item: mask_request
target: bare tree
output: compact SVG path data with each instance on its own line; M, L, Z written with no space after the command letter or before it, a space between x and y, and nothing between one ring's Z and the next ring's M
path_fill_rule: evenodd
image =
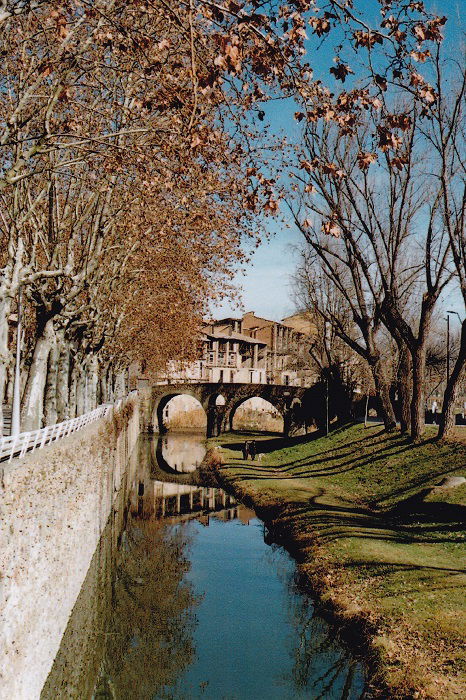
M390 382L386 375L384 359L380 350L377 337L380 329L380 319L374 312L374 304L369 301L362 286L362 277L358 272L358 267L344 241L326 241L319 230L311 225L304 230L309 249L303 251L295 279L305 308L310 308L331 328L331 332L350 350L354 360L348 365L351 371L355 370L354 354L359 355L370 368L380 405L385 429L391 431L397 426L390 395Z
M305 148L300 155L300 168L294 172L297 190L293 209L295 220L307 239L325 261L337 261L348 269L358 305L358 313L363 324L383 322L402 350L405 345L411 355L413 383L411 407L411 434L415 440L423 433L424 407L425 353L433 311L440 295L453 276L449 268L450 242L443 226L442 207L442 191L434 161L426 150L426 142L420 133L418 108L415 102L398 109L394 106L390 113L372 111L364 124L347 130L311 119L306 123L304 135ZM377 138L383 155L379 161L370 147ZM339 246L321 241L323 237L340 239ZM362 309L371 309L371 315L361 314Z
M436 101L430 120L423 129L423 133L439 164L438 175L441 186L441 201L444 227L449 239L457 282L466 311L466 168L465 127L466 74L463 63L452 66L442 60L441 49L437 48L434 67L435 71L433 83L436 91ZM461 336L458 354L452 373L448 378L443 400L443 410L439 435L440 439L449 438L454 426L454 408L459 385L466 363L466 317L462 323ZM449 83L455 87L449 88Z

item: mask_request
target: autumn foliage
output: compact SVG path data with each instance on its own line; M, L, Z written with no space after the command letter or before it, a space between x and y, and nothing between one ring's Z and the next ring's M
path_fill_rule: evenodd
M66 0L62 1L4 2L0 13L3 65L0 95L0 196L3 202L0 223L0 394L11 400L14 329L12 319L20 286L25 304L23 415L25 427L37 427L44 420L52 422L114 395L118 373L136 358L157 370L167 359L193 356L197 329L210 301L231 293L231 275L245 260L244 243L260 241L264 213L276 214L282 187L271 174L270 153L282 154L278 143L270 143L264 121L267 100L292 96L299 107L295 117L304 123L331 122L346 136L355 133L363 113L380 114L376 142L358 155L359 168L364 171L382 154L389 153L394 168L404 166L403 134L409 127L409 114L395 110L387 88L402 86L410 89L427 115L436 92L421 70L430 63L430 43L439 41L445 20L428 13L421 2L383 1L369 22L356 2L293 0L288 3L191 0L186 1ZM336 93L314 78L308 59L313 40L324 41L329 35L339 42L328 76L348 88ZM303 161L304 170L315 169L330 177L345 178L345 172L332 160ZM322 227L329 235L339 235L339 226L331 215ZM363 75L352 60L362 55Z

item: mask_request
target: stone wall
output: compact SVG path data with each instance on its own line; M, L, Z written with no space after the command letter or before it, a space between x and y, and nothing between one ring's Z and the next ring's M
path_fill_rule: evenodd
M4 466L3 486L0 490L0 700L33 700L39 697L56 655L71 612L78 596L122 480L129 455L136 443L139 432L139 406L134 399L111 417L94 423L83 430L46 448Z

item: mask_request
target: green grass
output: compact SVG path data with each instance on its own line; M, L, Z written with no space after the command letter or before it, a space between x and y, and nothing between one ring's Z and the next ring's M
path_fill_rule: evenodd
M249 495L259 507L278 508L278 523L301 551L305 561L304 566L319 593L344 615L360 617L370 621L373 630L372 643L381 662L379 684L388 683L393 697L412 697L451 698L466 698L466 542L465 538L466 486L430 491L444 476L466 475L466 443L436 443L431 432L422 443L414 444L399 434L387 435L378 427L364 428L358 425L336 430L327 437L310 436L289 441L274 436L256 437L257 451L263 453L262 462L242 461L240 449L245 436L232 433L213 440L222 446L222 475L242 493Z

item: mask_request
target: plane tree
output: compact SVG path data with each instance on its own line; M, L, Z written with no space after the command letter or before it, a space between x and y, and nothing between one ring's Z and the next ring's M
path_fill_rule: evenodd
M391 431L397 426L390 394L391 380L386 371L386 360L380 346L380 332L381 320L369 295L365 293L362 273L350 250L343 241L341 246L323 239L320 229L307 222L303 229L308 245L302 252L295 279L302 307L311 309L323 322L348 350L352 356L359 356L369 367L378 398L385 429ZM347 365L353 375L356 364L354 360ZM302 223L297 213L296 219L298 227Z
M431 119L422 127L422 133L435 158L441 190L441 204L443 223L449 241L456 286L466 312L466 160L465 137L466 76L463 63L446 63L439 48L434 56L433 81L437 97ZM443 439L450 437L455 423L454 408L460 382L463 376L466 363L466 317L462 322L458 355L451 374L447 379L443 400L442 418L438 438Z
M306 124L299 166L293 173L297 206L290 205L296 222L311 247L320 257L325 269L351 305L352 314L364 338L364 347L374 359L377 355L374 345L374 328L382 321L401 349L406 346L411 358L413 388L411 402L411 434L416 440L423 432L425 363L427 343L434 309L442 292L452 280L450 265L450 240L445 231L442 212L442 188L434 162L426 148L426 142L419 130L418 105L414 103L397 109L394 104L391 116L372 111L369 117L346 133L332 124L311 121ZM385 143L385 126L389 119L397 133ZM374 139L379 139L380 157L371 149ZM351 282L349 288L338 269L342 266Z
M301 100L319 99L327 118L349 125L368 104L375 107L388 70L396 69L397 81L410 81L407 57L418 43L437 36L444 21L426 12L422 3L403 0L381 3L381 11L370 27L359 6L330 0L324 8L303 0L287 3L212 3L208 1L129 3L118 0L67 1L58 6L52 2L2 3L0 14L0 31L5 59L0 92L0 193L3 213L0 225L0 393L3 398L12 354L8 323L20 285L36 314L32 346L25 390L25 416L39 394L53 395L53 380L45 388L51 348L71 336L79 346L86 326L100 329L101 319L95 323L95 302L90 312L89 290L104 270L110 271L106 284L120 300L125 294L113 278L113 266L118 259L131 268L133 246L165 249L177 226L187 225L187 246L183 244L178 288L186 289L196 280L195 304L188 293L178 294L180 317L192 319L185 327L191 329L202 308L199 300L204 293L224 294L230 270L243 260L241 241L257 237L257 213L275 213L279 204L266 155L273 149L262 147L263 102L278 95L298 95ZM337 35L347 49L372 55L381 48L377 71L365 71L368 86L362 91L348 90L337 98L314 79L304 56L308 48L306 30L318 38ZM220 219L197 213L199 225L177 220L180 211L193 204L187 195L192 187L204 207L221 212ZM100 338L88 345L102 353L113 333L126 328L127 316L114 312ZM180 330L160 319L156 347L172 345ZM158 226L150 229L152 239L149 244L144 229L136 229L149 209L160 212ZM332 72L340 79L352 70L340 50ZM159 303L153 313L172 305L170 296L163 301L164 284L151 288ZM66 354L57 349L53 356L61 358L65 377ZM41 417L37 410L28 424L36 426ZM143 320L137 337L143 338ZM201 243L208 255L199 254ZM201 222L207 235L200 236Z

